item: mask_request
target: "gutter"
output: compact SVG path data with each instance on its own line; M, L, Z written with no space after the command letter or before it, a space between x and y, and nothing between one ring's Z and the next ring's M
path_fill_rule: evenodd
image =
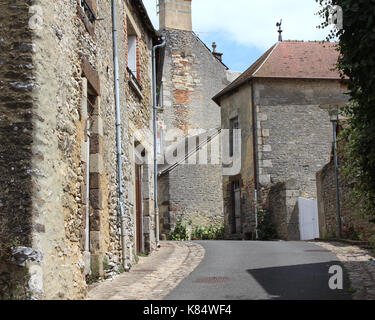
M122 183L122 145L121 122L120 97L119 88L119 66L118 59L117 36L117 13L116 0L112 0L112 26L113 48L114 77L116 115L116 133L117 155L117 163L118 195L118 202L120 209L121 228L122 250L122 264L125 271L129 271L129 268L127 264L126 253L126 234L124 205L124 201L123 197L124 195ZM126 104L126 101L123 102Z
M156 63L156 50L160 48L161 49L166 47L166 41L165 37L162 37L162 43L161 43L152 47L152 56L153 78L153 119L154 141L154 199L155 221L155 225L156 231L155 229L156 244L158 248L160 247L159 224L159 217L158 196L158 177L157 170L158 172L157 149L157 112L160 106L158 106L157 93L157 87L158 81Z
M86 208L85 209L85 217L86 221L85 226L85 249L86 275L91 274L91 264L90 241L90 214L89 210L90 206L90 130L89 132L90 124L90 119L91 118L87 117L86 124L86 135L87 139L86 152L86 179L86 191L85 204Z

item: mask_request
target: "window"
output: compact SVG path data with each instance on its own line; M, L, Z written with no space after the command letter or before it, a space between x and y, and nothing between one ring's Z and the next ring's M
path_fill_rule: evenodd
M137 77L137 40L136 36L132 35L128 36L128 67L135 77Z
M160 119L158 116L157 119L157 156L160 157L163 155L164 146L163 141L164 143L164 121L160 120Z
M237 134L239 133L234 131L238 129L239 129L239 122L238 117L236 117L230 120L230 157L233 157L234 153L234 149L237 143Z
M127 69L129 77L129 84L141 100L142 98L143 100L140 70L139 51L139 47L138 43L139 39L136 29L132 23L130 18L128 16L126 20L127 44L128 49L127 52Z

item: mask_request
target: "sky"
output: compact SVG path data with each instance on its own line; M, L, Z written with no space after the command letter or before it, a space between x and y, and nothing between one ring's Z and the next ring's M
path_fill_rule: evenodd
M206 44L210 49L212 42L217 42L217 51L223 53L223 62L233 71L244 71L279 39L276 24L282 18L283 40L316 40L320 41L325 39L329 31L316 28L323 20L316 14L319 10L319 6L315 0L198 0L192 0L193 22L193 30ZM157 0L143 0L155 28L158 29L159 25L156 9Z

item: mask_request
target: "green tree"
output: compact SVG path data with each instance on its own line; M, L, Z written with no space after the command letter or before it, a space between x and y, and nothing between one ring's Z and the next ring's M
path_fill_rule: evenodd
M339 42L340 57L338 63L338 67L343 77L347 75L350 100L350 106L344 108L343 113L349 123L343 134L347 141L345 145L344 156L344 172L347 177L355 182L354 191L354 199L361 204L364 213L371 217L375 217L375 0L315 0L324 7L319 13L323 17L324 21L320 27L326 27L332 19L332 6L339 6L342 13L343 28L335 28L328 34L328 39L338 38Z

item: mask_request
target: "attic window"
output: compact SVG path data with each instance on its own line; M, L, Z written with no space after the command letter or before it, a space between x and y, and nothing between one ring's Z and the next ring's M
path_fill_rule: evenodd
M232 157L233 157L235 152L235 148L239 146L237 146L238 142L238 133L239 132L235 131L239 129L239 121L238 117L236 117L230 120L230 133L229 148L230 148L229 152L229 156Z

